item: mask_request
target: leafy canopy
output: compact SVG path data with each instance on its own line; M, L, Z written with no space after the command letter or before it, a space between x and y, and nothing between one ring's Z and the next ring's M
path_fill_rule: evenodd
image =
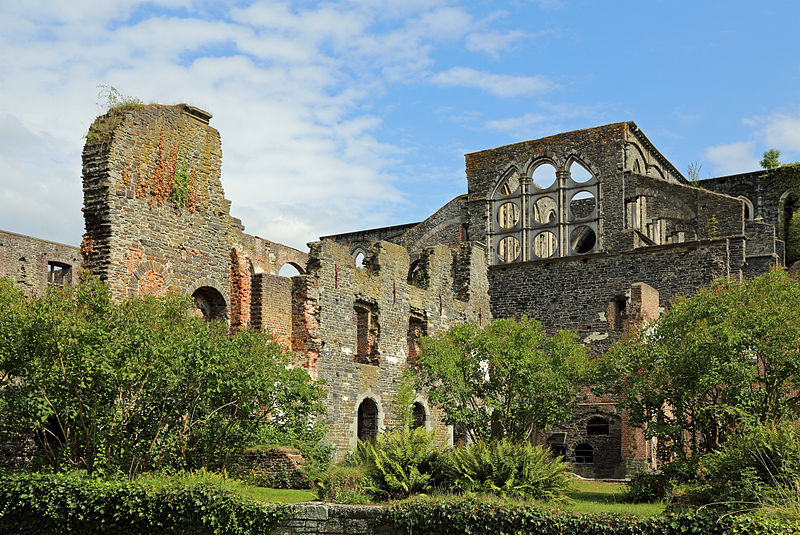
M472 324L457 325L447 331L421 340L421 351L417 358L419 387L428 390L429 402L445 411L445 423L464 429L474 439L507 438L516 442L528 440L536 429L544 429L571 417L571 402L588 367L588 356L585 348L577 343L577 334L561 330L548 338L537 320L523 316L520 320L501 318L482 328Z
M779 160L781 151L773 148L768 150L763 153L763 158L760 162L761 167L768 170L776 168L780 166L781 164Z
M262 333L244 330L230 336L223 322L207 322L190 314L193 306L188 299L174 296L159 299L148 297L114 303L106 286L86 275L74 289L51 288L43 298L27 299L6 279L0 279L0 408L4 415L0 430L6 437L34 431L41 460L57 470L79 469L102 473L123 472L131 476L139 472L163 468L221 467L229 451L252 444L272 429L292 430L296 435L309 431L322 413L321 390L302 369L289 368L288 355Z
M621 405L630 411L631 425L645 428L646 436L659 436L659 453L663 459L684 458L692 453L701 454L718 449L741 423L765 423L778 418L798 415L800 387L800 286L783 271L774 271L743 283L719 280L690 298L679 298L672 302L671 309L635 336L614 346L604 357L605 389L622 396Z

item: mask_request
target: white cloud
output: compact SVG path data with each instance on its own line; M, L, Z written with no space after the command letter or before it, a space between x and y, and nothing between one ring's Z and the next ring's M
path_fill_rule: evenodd
M753 170L759 168L759 159L755 153L755 143L751 141L745 142L737 142L709 147L704 150L704 157L714 165L714 170L717 175L725 175L739 173Z
M464 67L454 67L433 75L429 78L434 84L451 87L468 87L482 90L499 97L504 98L539 94L553 89L557 86L545 76L519 76L495 74Z
M469 51L486 53L493 57L497 58L502 53L514 49L522 41L531 37L530 35L518 30L512 30L507 32L490 31L483 33L473 33L467 36L466 41L466 47Z
M764 139L768 147L773 147L783 151L800 151L800 117L780 114L776 114L770 116L765 119L762 129Z

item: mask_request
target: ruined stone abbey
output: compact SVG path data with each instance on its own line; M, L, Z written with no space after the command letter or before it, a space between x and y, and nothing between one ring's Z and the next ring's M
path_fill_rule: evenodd
M195 107L150 105L96 118L82 153L85 233L79 248L0 231L0 276L8 276L32 296L42 293L48 285L70 285L81 265L105 281L117 299L172 292L191 295L205 318L226 320L232 329L249 326L270 331L282 345L291 349L312 377L326 380L329 440L341 454L385 427L394 426L392 405L400 373L416 357L419 337L462 322L484 324L496 318L526 315L539 319L547 331L574 329L594 354L604 352L628 327L656 317L675 295L689 295L716 277L747 278L784 264L784 241L788 218L798 203L776 172L766 177L756 172L689 183L632 122L612 124L466 154L467 191L422 222L322 237L305 252L245 233L241 221L232 217L222 189L220 135L209 123L211 115ZM589 477L619 477L653 461L653 445L632 428L612 400L584 394L571 421L539 437L573 464L575 471ZM413 410L417 423L438 431L450 444L463 438L442 423L442 415L420 395ZM287 262L301 273L289 279L277 274Z

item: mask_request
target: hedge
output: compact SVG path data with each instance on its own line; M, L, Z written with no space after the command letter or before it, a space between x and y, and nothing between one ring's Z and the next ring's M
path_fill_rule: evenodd
M611 515L566 513L546 510L537 507L488 504L469 499L449 500L413 499L392 505L383 513L382 520L393 523L397 527L414 534L458 535L469 534L492 535L660 535L684 534L727 535L739 534L762 535L795 534L800 533L800 521L783 519L754 514L721 516L711 511L675 514L643 518Z
M0 478L0 531L3 535L36 533L59 534L95 534L99 533L160 535L165 534L231 534L244 535L268 533L289 511L289 507L282 505L266 505L252 499L241 497L214 484L183 483L179 481L155 488L143 481L105 481L61 474L17 474Z

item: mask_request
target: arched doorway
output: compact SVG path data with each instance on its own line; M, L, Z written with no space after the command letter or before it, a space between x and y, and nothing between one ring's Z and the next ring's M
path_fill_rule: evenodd
M378 408L376 402L370 398L365 398L358 407L357 422L357 436L359 440L366 441L371 441L377 439L378 425Z
M421 428L419 427L425 428L427 419L427 415L424 407L421 402L417 402L413 404L412 412L412 416L411 429Z
M202 286L196 290L192 295L196 306L201 312L204 318L208 321L219 319L227 320L227 307L224 296L220 292L214 288L209 286Z

